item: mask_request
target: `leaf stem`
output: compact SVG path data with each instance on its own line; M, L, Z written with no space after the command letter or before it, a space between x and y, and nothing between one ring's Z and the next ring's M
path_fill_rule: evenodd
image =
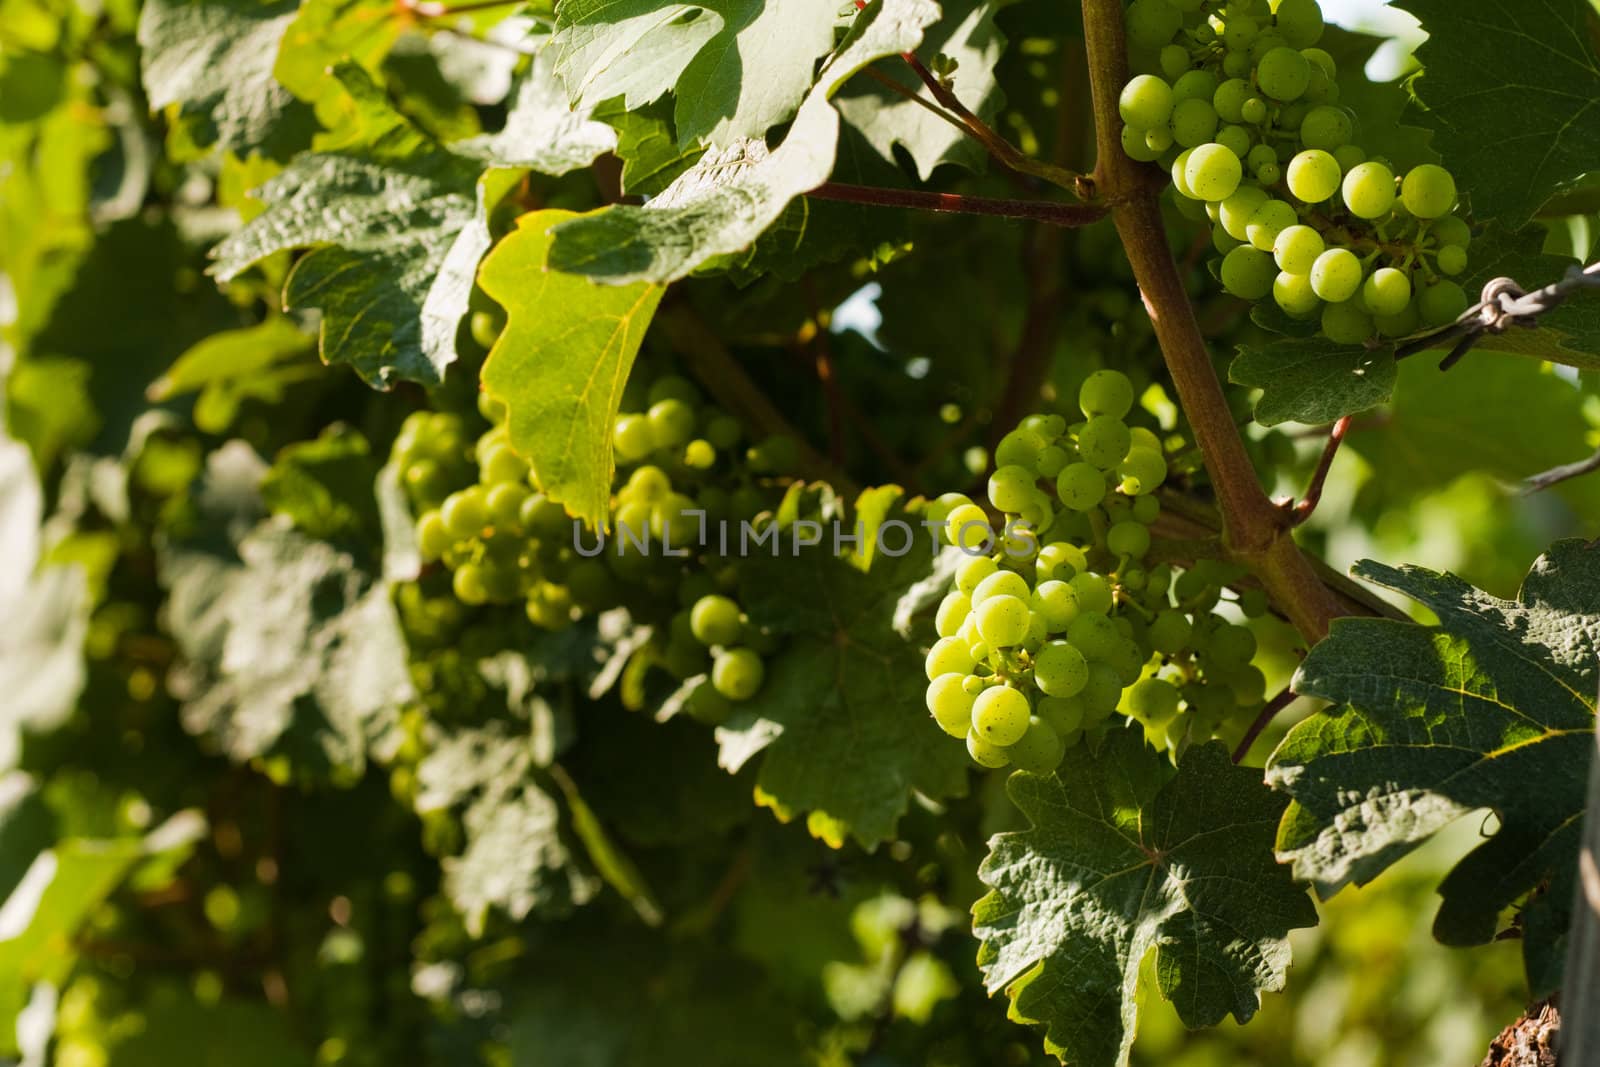
M396 0L397 7L423 19L444 18L484 10L521 5L525 0L468 0L468 2L452 5L429 0Z
M1056 202L987 198L948 193L874 187L828 182L813 189L806 194L813 198L944 213L994 216L1035 221L1057 226L1075 227L1088 225L1108 215L1108 206L1100 204L1067 204Z
M1347 415L1337 420L1331 428L1323 453L1301 500L1289 506L1292 525L1300 525L1311 517L1320 501L1325 483L1339 449L1351 425L1352 417Z
M1169 247L1158 199L1160 187L1153 169L1136 163L1121 150L1117 97L1128 76L1121 0L1082 0L1083 18L1096 129L1098 159L1092 182L1114 207L1112 213L1180 400L1200 448L1223 519L1224 543L1233 559L1250 568L1307 641L1314 642L1325 636L1332 619L1347 610L1327 588L1289 533L1289 516L1269 499L1261 485L1232 416L1213 362Z
M1260 735L1275 717L1297 699L1298 695L1286 687L1283 691L1266 703L1248 729L1232 754L1232 762L1236 765L1243 761Z

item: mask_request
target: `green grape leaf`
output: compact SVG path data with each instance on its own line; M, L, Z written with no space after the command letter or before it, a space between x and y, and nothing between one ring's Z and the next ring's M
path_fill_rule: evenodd
M1286 802L1263 785L1257 772L1232 765L1225 747L1215 742L1187 750L1176 768L1146 744L1141 729L1114 730L1094 753L1088 745L1075 745L1052 777L1015 773L1008 782L1009 796L1030 821L1031 829L994 836L979 875L992 891L973 906L974 930L982 942L978 961L989 992L1008 991L1014 1019L1046 1026L1045 1049L1075 1067L1126 1065L1137 1018L1136 996L1141 963L1153 950L1159 987L1188 1028L1218 1024L1230 1013L1242 1024L1256 1012L1262 993L1282 988L1290 961L1289 931L1317 922L1312 901L1273 857L1271 839Z
M311 248L295 265L285 285L285 306L322 309L321 347L324 361L348 363L370 384L386 389L399 379L437 384L455 357L456 332L468 306L476 265L490 245L488 211L515 182L512 167L562 173L588 162L615 143L610 128L558 110L549 102L554 90L547 61L528 76L502 132L445 147L393 109L361 67L343 63L334 72L354 101L362 120L355 141L299 157L255 193L267 209L216 247L214 273L225 282L266 256L288 249ZM485 165L496 168L480 182Z
M285 516L261 518L260 485L266 473L247 446L237 442L210 457L197 502L202 519L192 534L165 544L160 555L160 578L170 593L164 617L184 659L169 683L182 699L184 726L238 761L267 756L286 756L297 771L316 777L358 775L366 765L368 749L395 727L400 705L412 695L405 644L387 586L347 552L291 528Z
M872 21L856 25L842 47L828 62L778 147L772 148L760 137L741 140L710 151L643 207L610 207L558 226L549 264L559 270L583 274L618 284L641 281L669 282L684 277L713 257L744 251L781 216L790 202L826 180L835 164L840 119L828 98L851 75L873 60L916 48L924 30L938 18L938 7L929 0L885 0L882 6L863 14Z
M1528 221L1548 197L1569 182L1600 168L1600 66L1588 23L1593 14L1585 0L1554 0L1508 6L1495 0L1398 0L1397 5L1417 16L1430 36L1416 51L1425 71L1411 85L1422 106L1415 120L1434 131L1433 147L1440 153L1480 219L1498 218L1515 230Z
M900 594L929 573L933 555L930 539L914 517L898 511L892 517L915 534L907 551L891 556L908 534L891 529L869 568L857 554L833 555L829 525L823 524L823 545L785 557L753 556L742 564L740 602L755 623L791 635L785 649L769 663L763 688L717 731L723 766L734 773L760 755L756 784L759 796L783 818L805 811L812 832L839 848L847 834L868 849L891 837L913 790L935 798L963 793L966 782L966 752L930 724L924 708L925 677L919 652L893 629ZM854 533L854 520L840 519L843 532Z
M602 528L607 522L613 471L612 428L632 363L664 290L656 285L602 286L586 278L548 269L552 227L573 216L569 212L550 210L524 215L482 264L479 282L486 293L506 308L509 321L482 368L483 390L506 406L511 445L530 461L540 488L576 516Z
M243 158L255 150L282 161L309 144L314 127L311 111L274 78L273 69L284 34L298 11L300 0L152 0L141 9L138 31L144 88L153 109L172 109L176 129L197 148L231 151Z
M835 104L846 123L858 130L885 160L894 161L896 146L905 149L920 176L927 179L940 164L951 163L972 170L981 170L987 157L984 149L959 126L885 86L862 79L836 97ZM984 0L951 0L942 4L943 16L926 35L924 53L947 55L958 63L952 89L958 99L980 118L989 123L1004 104L1004 95L996 80L995 70L1007 43L1005 35L994 23L996 6ZM913 93L927 93L915 72L906 64L887 65L882 73Z
M1268 783L1293 799L1279 832L1279 853L1324 897L1349 884L1365 884L1449 823L1474 810L1491 809L1498 827L1444 879L1433 933L1447 945L1483 945L1498 935L1504 911L1526 897L1519 915L1525 964L1534 997L1543 996L1560 982L1564 937L1571 907L1588 768L1594 749L1596 689L1600 681L1600 550L1579 540L1559 541L1533 565L1515 602L1497 599L1448 574L1362 562L1355 575L1411 597L1438 615L1436 626L1373 619L1342 619L1304 661L1295 678L1294 691L1331 701L1336 706L1297 725L1272 756L1267 769Z
M704 149L697 146L684 148L678 144L669 119L662 114L663 109L657 105L636 111L628 111L611 108L604 112L605 121L616 129L618 142L615 153L623 162L622 189L626 194L650 197L659 193L703 155Z
M498 909L518 922L530 915L563 915L594 897L600 882L579 864L561 833L561 810L555 799L533 779L534 745L520 724L497 720L480 727L457 729L432 739L430 750L417 767L416 811L423 815L459 808L465 845L459 854L443 858L444 891L462 915L470 934L482 936L490 909Z
M1282 338L1259 345L1242 345L1228 372L1233 383L1262 389L1255 411L1256 421L1269 426L1291 421L1320 425L1386 402L1393 391L1397 370L1392 348L1386 346L1371 350L1356 346L1340 345L1324 337Z
M1369 461L1370 473L1360 491L1363 502L1402 507L1424 495L1446 487L1468 472L1480 472L1514 485L1529 476L1592 453L1590 421L1584 416L1585 397L1576 385L1531 360L1498 358L1483 352L1469 357L1442 374L1430 359L1420 356L1403 361L1387 418L1354 421L1347 443ZM1589 522L1600 522L1600 479L1576 478L1551 488Z
M666 0L563 0L557 11L558 74L566 84L573 106L593 106L620 95L630 110L652 102L671 89L675 97L674 122L680 145L706 142L720 147L765 136L769 129L791 118L810 87L816 63L833 46L837 7L824 3L764 3L759 0L702 0L697 4Z
M185 351L160 378L146 390L150 400L160 403L185 394L198 393L194 411L195 424L207 433L222 433L231 425L241 405L248 399L270 404L280 402L288 386L312 378L323 371L315 361L305 358L314 342L287 318L275 317L256 325L212 334Z
M271 512L286 516L298 530L320 540L340 542L355 552L364 552L381 543L383 527L374 486L379 468L364 436L337 424L312 441L298 442L284 448L264 477L261 487L263 502Z

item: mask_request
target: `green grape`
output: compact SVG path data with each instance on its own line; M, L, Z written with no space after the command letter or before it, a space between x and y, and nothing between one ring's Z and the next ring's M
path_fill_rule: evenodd
M684 707L691 718L707 726L719 726L728 719L732 712L732 704L715 687L709 680L704 680L692 689L685 700Z
M972 712L972 730L989 744L1002 747L1013 744L1022 738L1028 728L1031 712L1028 698L1018 690L1006 685L996 685L988 688L976 699Z
M1133 502L1131 510L1134 520L1147 526L1153 524L1159 517L1162 511L1159 499L1152 495L1138 496Z
M1093 662L1090 667L1089 681L1080 697L1083 701L1086 709L1086 726L1098 722L1115 709L1120 700L1123 687L1119 674L1113 667L1103 662Z
M1342 173L1336 158L1324 150L1310 149L1297 153L1290 161L1287 172L1288 190L1298 199L1306 203L1319 203L1328 199L1339 189Z
M647 465L634 469L622 491L629 496L647 502L652 502L665 496L671 492L671 481L660 467Z
M1172 115L1175 102L1173 87L1161 78L1146 74L1134 77L1124 86L1119 98L1119 112L1124 122L1129 126L1144 131L1166 124Z
M1370 161L1359 164L1345 175L1342 187L1343 198L1352 214L1365 219L1381 219L1388 216L1396 198L1395 180L1392 171L1381 163Z
M945 526L945 534L950 543L970 552L982 549L992 537L987 514L980 508L971 504L958 507L950 513Z
M484 309L473 312L469 320L469 332L474 342L486 350L492 348L505 327L505 314L497 309L492 310Z
M1320 233L1312 227L1298 224L1281 229L1273 243L1272 250L1277 264L1280 269L1291 274L1300 275L1309 274L1316 260L1327 249Z
M1000 595L987 598L974 609L979 634L990 649L1011 647L1021 644L1027 636L1030 620L1027 600L1009 595Z
M1044 618L1049 632L1063 632L1079 612L1076 596L1068 582L1055 579L1042 580L1030 598L1030 608Z
M1148 551L1151 543L1151 536L1147 527L1136 521L1116 522L1109 530L1107 536L1107 546L1113 554L1140 560Z
M958 638L941 638L931 648L926 658L925 669L929 681L945 674L967 675L976 667L975 658L971 655L970 648Z
M1158 57L1158 64L1165 78L1170 81L1175 81L1191 68L1191 58L1187 49L1180 45L1170 44L1162 48Z
M1063 698L1044 696L1037 701L1035 711L1037 716L1047 724L1060 736L1065 739L1081 729L1084 721L1085 709L1081 697Z
M944 731L954 737L964 738L971 728L972 712L977 696L965 689L966 676L954 674L944 674L929 683L926 693L926 704L930 713Z
M1223 285L1228 292L1243 299L1254 300L1263 298L1271 292L1272 283L1277 273L1277 268L1272 256L1253 247L1241 245L1228 253L1223 260L1220 273Z
M733 648L719 653L714 660L711 677L712 683L718 692L728 699L737 702L748 700L759 690L764 680L764 665L759 655L747 648Z
M1225 24L1219 34L1225 47L1231 50L1246 50L1255 39L1259 32L1259 26L1255 20L1242 13L1230 11Z
M1224 622L1211 633L1207 648L1211 662L1226 665L1247 663L1253 658L1257 650L1257 641L1252 630L1247 627Z
M1019 427L1002 437L996 448L994 462L997 467L1016 466L1031 468L1036 464L1040 454L1048 443L1043 436L1034 430L1023 427ZM962 497L963 502L971 502Z
M1227 78L1244 78L1249 76L1253 65L1247 49L1240 48L1228 51L1223 57L1222 72Z
M702 400L700 392L694 384L684 377L674 374L668 374L657 377L651 384L647 392L647 404L652 405L667 400L675 400L691 406L698 406Z
M742 437L742 429L738 420L730 415L720 414L707 419L705 430L705 436L716 449L727 450L733 448Z
M1426 328L1440 327L1454 322L1471 305L1463 289L1453 281L1441 279L1421 289L1417 296L1417 305L1421 323Z
M985 579L996 573L999 569L998 562L987 556L978 556L965 560L956 570L956 588L970 598L975 594L978 587Z
M1188 70L1174 81L1172 88L1174 104L1191 99L1202 100L1208 102L1212 101L1218 86L1218 80L1213 72L1204 69Z
M567 573L566 580L574 602L588 610L598 610L616 603L618 595L617 583L606 565L595 559L578 560Z
M1155 651L1168 655L1175 655L1187 645L1191 634L1191 624L1187 616L1176 610L1168 609L1160 612L1147 628L1147 637L1151 646Z
M456 598L465 604L476 606L486 603L490 598L483 567L469 561L456 569L452 576L452 590Z
M1030 719L1026 732L1021 739L1008 747L1007 753L1011 763L1023 771L1040 775L1051 775L1060 764L1064 756L1065 746L1063 739L1043 720L1036 716Z
M1252 62L1258 64L1273 50L1286 47L1286 41L1271 28L1260 33L1251 44L1249 51Z
M494 449L486 454L481 465L481 480L486 486L501 483L521 483L529 474L529 465L508 446L502 446Z
M1167 464L1161 453L1135 442L1116 470L1121 480L1120 487L1124 493L1138 496L1142 499L1155 499L1144 495L1152 493L1164 482L1167 472Z
M1067 640L1081 652L1087 659L1102 662L1112 655L1120 643L1122 638L1115 625L1109 617L1101 614L1082 614L1071 623L1067 632Z
M1222 228L1217 228L1212 231L1212 242L1214 250L1225 256L1239 246L1239 242L1226 233Z
M1223 122L1236 123L1243 121L1242 109L1245 102L1253 96L1253 91L1248 81L1238 76L1224 81L1217 87L1212 97L1213 107Z
M696 439L689 442L685 449L683 459L685 466L697 470L708 470L716 463L716 451L709 441L702 439Z
M1174 142L1186 148L1201 146L1211 141L1218 127L1218 115L1208 99L1192 99L1175 104L1169 125ZM1192 175L1189 182L1193 185Z
M1269 198L1266 191L1256 186L1242 186L1231 196L1221 202L1217 219L1228 235L1240 241L1248 240L1248 225L1251 217Z
M1366 279L1361 291L1363 305L1374 317L1384 317L1400 314L1409 304L1412 297L1412 287L1408 276L1397 268L1384 267L1375 271Z
M1184 198L1192 200L1198 198L1188 183L1186 175L1187 164L1192 154L1193 149L1186 149L1175 157L1169 169L1175 190Z
M1134 47L1148 51L1156 50L1169 43L1182 26L1182 14L1167 0L1134 0L1125 13L1128 40Z
M657 446L649 421L643 415L628 414L619 416L613 431L613 446L618 456L625 462L635 462L645 457Z
M1294 207L1284 200L1269 199L1259 207L1251 217L1246 229L1249 242L1257 250L1268 253L1273 252L1278 235L1285 229L1298 224L1299 217Z
M968 733L966 740L969 756L980 766L991 769L1005 767L1011 761L1004 750L984 740L976 731Z
M1079 390L1079 406L1086 418L1104 414L1119 419L1126 417L1134 403L1134 393L1131 381L1123 374L1114 370L1103 369L1091 373L1085 380Z
M1360 300L1350 299L1340 303L1327 303L1323 309L1321 321L1322 330L1329 339L1341 344L1362 344L1372 336L1375 325L1371 317L1360 305Z
M1300 124L1299 131L1301 141L1307 148L1324 150L1331 153L1350 142L1354 134L1353 125L1348 114L1338 107L1323 105L1310 109Z
M432 562L441 559L450 548L455 539L448 528L439 510L435 509L424 513L417 523L418 549L424 561Z
M1013 571L997 570L981 580L969 596L974 609L993 597L1010 597L1027 602L1031 591L1025 578Z
M1459 245L1445 245L1439 249L1436 255L1436 263L1440 271L1447 275L1458 275L1465 269L1468 263L1468 252Z
M1040 581L1055 579L1067 580L1088 567L1087 560L1083 550L1070 543L1057 541L1042 546L1036 561L1036 573Z
M1281 167L1276 161L1264 161L1252 171L1257 181L1267 186L1276 186L1281 177Z
M440 511L446 530L457 540L478 536L488 524L487 494L480 486L474 486L449 495L444 502Z
M1365 151L1355 144L1345 144L1333 150L1333 154L1342 171L1346 171L1366 161Z
M1322 36L1324 29L1324 19L1317 0L1282 0L1275 8L1275 24L1278 31L1292 47L1309 50ZM1334 74L1334 70L1325 70L1330 77Z
M739 640L743 627L739 606L728 597L712 594L700 598L691 609L690 624L693 637L702 644L708 646L733 644Z
M1257 83L1261 90L1277 100L1288 102L1299 99L1304 93L1310 82L1310 62L1296 50L1288 47L1277 47L1261 57L1256 73Z
M1085 462L1071 463L1061 471L1057 479L1057 494L1062 503L1073 511L1086 512L1098 506L1106 495L1106 482L1104 474L1097 467Z
M1054 480L1070 461L1070 457L1066 450L1058 446L1053 445L1042 450L1034 467L1035 471L1041 478Z
M1337 64L1332 55L1325 50L1315 47L1302 47L1301 52L1313 65L1319 67L1330 79L1337 77Z
M1118 418L1107 414L1090 417L1078 434L1078 446L1080 454L1086 462L1103 471L1114 469L1126 454L1131 444L1131 438L1127 425Z
M687 403L678 399L664 399L651 405L646 416L657 447L665 449L675 449L687 443L693 435L695 423L694 411Z
M1326 251L1316 258L1310 273L1311 285L1320 298L1333 304L1341 303L1355 296L1362 283L1363 270L1360 260L1346 248L1335 248Z
M1082 653L1072 645L1064 641L1052 641L1042 647L1034 660L1034 680L1038 688L1049 696L1063 698L1075 696L1082 691L1088 680L1088 664Z
M1072 588L1080 610L1085 612L1103 614L1111 609L1113 602L1113 593L1111 585L1103 576L1087 571L1083 571L1069 579L1069 584Z
M971 612L971 601L968 596L957 591L952 591L943 598L935 616L935 628L940 637L954 637L958 633L962 623Z
M793 438L780 434L771 436L751 448L747 453L747 460L757 473L776 474L784 474L792 470L799 463L799 447Z
M573 536L574 521L567 513L563 505L540 494L533 494L525 500L521 508L520 525L530 535L540 539L550 540L569 539Z
M1276 165L1277 158L1275 150L1268 144L1257 144L1249 150L1245 157L1245 164L1247 169L1253 172L1257 171L1264 165L1269 164ZM1263 203L1265 198L1265 193L1263 193Z
M1247 156L1252 144L1252 135L1249 130L1242 126L1236 125L1228 125L1221 128L1215 136L1215 141L1241 159Z
M521 509L530 495L521 483L503 482L493 486L486 495L486 506L490 523L496 530L515 532L521 530Z
M1154 162L1160 157L1162 150L1151 147L1149 135L1152 131L1146 131L1130 125L1124 125L1120 133L1120 140L1125 154L1136 161L1145 163Z
M1127 695L1127 706L1132 715L1146 721L1157 723L1164 721L1177 713L1180 701L1180 693L1170 682L1156 677L1142 679L1132 686Z
M1454 180L1450 173L1442 167L1432 164L1422 164L1410 170L1405 176L1401 184L1401 199L1408 212L1420 219L1431 219L1448 214L1456 202L1456 188Z
M1242 164L1238 155L1220 144L1202 144L1191 151L1185 165L1185 179L1193 198L1211 202L1225 200L1237 190L1242 177Z
M1035 492L1035 476L1029 467L1013 465L999 467L990 477L988 485L989 498L994 507L1003 512L1015 514L1021 512L1030 502Z
M1245 101L1241 108L1241 114L1244 122L1254 125L1259 125L1265 122L1269 112L1266 103L1256 96Z
M1455 246L1464 249L1469 247L1471 239L1471 228L1460 218L1453 216L1444 216L1431 223L1428 231L1440 247Z
M1302 274L1292 274L1286 271L1278 274L1273 283L1272 294L1275 301L1284 312L1294 318L1305 318L1316 312L1322 302L1314 289L1309 276Z

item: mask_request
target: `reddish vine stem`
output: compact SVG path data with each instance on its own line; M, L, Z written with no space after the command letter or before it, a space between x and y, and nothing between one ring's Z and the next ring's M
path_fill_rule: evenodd
M1337 420L1331 428L1323 453L1301 500L1290 505L1291 523L1299 526L1311 517L1320 501L1325 483L1339 449L1350 427L1352 417L1347 415Z
M1275 717L1297 699L1298 695L1286 687L1282 692L1266 703L1248 729L1232 755L1232 762L1236 765L1242 762L1259 736Z
M915 190L883 188L828 182L809 191L806 195L812 198L944 213L991 216L1028 220L1064 227L1085 226L1104 218L1108 212L1108 206L991 198Z
M1307 641L1315 642L1326 635L1332 618L1345 613L1340 601L1329 591L1289 533L1289 516L1266 496L1239 433L1168 244L1152 170L1131 160L1121 149L1118 95L1128 76L1121 0L1083 0L1082 8L1096 130L1098 159L1093 182L1115 207L1112 214L1181 403L1201 450L1223 519L1224 542L1232 558L1250 568Z
M465 3L451 5L427 0L397 0L397 7L422 19L443 18L485 10L515 6L523 0L471 0Z

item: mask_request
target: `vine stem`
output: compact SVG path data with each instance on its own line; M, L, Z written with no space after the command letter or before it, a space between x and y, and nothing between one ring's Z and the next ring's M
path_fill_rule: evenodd
M1325 447L1303 497L1299 502L1289 504L1292 523L1299 526L1310 518L1319 504L1326 481L1341 445L1352 423L1352 417L1347 415L1337 420L1331 428Z
M1034 221L1062 227L1085 226L1104 218L1109 210L1101 204L1072 204L1044 201L1001 199L917 190L884 188L832 182L826 182L805 194L811 198L946 213L994 216Z
M1333 617L1346 613L1290 535L1290 516L1271 501L1261 485L1239 433L1168 243L1153 172L1129 158L1121 149L1118 96L1127 76L1122 0L1083 0L1082 5L1098 157L1092 181L1105 202L1113 203L1112 216L1137 281L1169 371L1204 458L1223 521L1224 544L1231 558L1250 568L1305 639L1314 643L1326 635Z
M1242 738L1232 755L1232 762L1236 765L1241 763L1247 756L1252 746L1266 727L1276 715L1292 704L1298 695L1286 688L1265 704Z

